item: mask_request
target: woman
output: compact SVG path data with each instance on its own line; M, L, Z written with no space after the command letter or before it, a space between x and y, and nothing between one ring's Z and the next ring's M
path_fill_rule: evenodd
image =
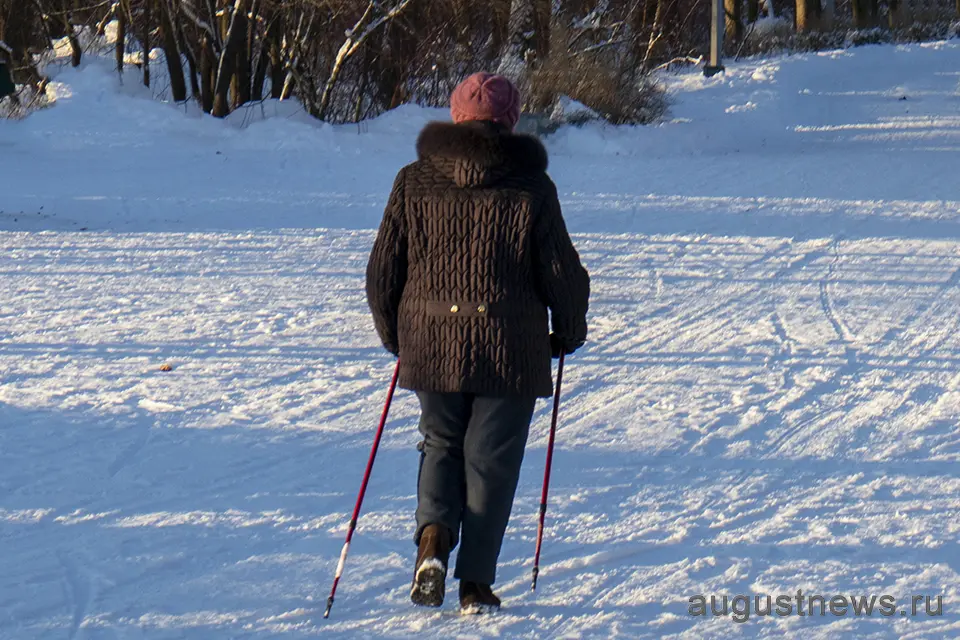
M492 591L499 553L512 506L536 398L552 394L551 356L572 352L584 343L590 281L566 230L554 184L546 174L547 152L535 138L512 133L520 116L520 96L514 84L500 76L478 72L462 82L451 96L452 123L430 123L417 141L418 160L399 171L367 267L367 295L378 333L386 349L400 358L399 386L416 391L422 408L416 542L418 549L411 598L416 605L441 606L450 550L460 544L454 576L459 579L461 612L474 613L498 609L501 602ZM551 314L553 333L549 331L548 308Z

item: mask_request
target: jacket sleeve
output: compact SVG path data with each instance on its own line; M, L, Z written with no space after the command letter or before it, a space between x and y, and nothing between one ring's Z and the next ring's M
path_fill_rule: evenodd
M582 265L578 254L572 243L563 218L555 185L548 179L547 193L534 224L533 245L534 264L539 292L543 301L551 309L552 329L555 337L569 354L584 344L587 333L586 317L590 290L589 275Z
M376 330L385 348L394 355L399 355L398 324L399 307L407 277L407 232L404 208L404 169L397 175L368 263L366 273L366 291L368 303L372 313Z

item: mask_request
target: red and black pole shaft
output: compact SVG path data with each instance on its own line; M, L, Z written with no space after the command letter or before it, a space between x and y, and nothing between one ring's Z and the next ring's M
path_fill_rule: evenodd
M549 436L545 470L539 514L539 523L538 527L532 584L532 590L536 589L539 572L539 564L547 505L547 501L553 454L558 417L564 361L564 355L562 351L559 360L551 426Z
M352 537L357 526L362 504L374 463L397 383L400 366L399 360L394 371L381 417L369 458L352 517L350 521L345 543L342 549L331 592L328 598L324 618L329 618L338 584L343 573Z

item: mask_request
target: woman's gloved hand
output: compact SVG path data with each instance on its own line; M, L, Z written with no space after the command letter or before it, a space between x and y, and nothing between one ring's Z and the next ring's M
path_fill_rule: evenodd
M584 343L582 342L575 344L564 340L555 334L551 332L550 337L551 354L552 358L559 358L561 354L568 355L573 353Z

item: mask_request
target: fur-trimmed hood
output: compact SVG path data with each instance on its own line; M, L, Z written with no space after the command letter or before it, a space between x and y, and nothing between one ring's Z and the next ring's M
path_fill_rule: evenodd
M531 174L541 173L547 169L548 159L546 150L536 138L523 134L516 134L496 123L475 121L458 124L443 122L434 122L427 125L420 134L417 143L417 151L419 160L429 162L448 175L461 187L490 186L512 173Z

